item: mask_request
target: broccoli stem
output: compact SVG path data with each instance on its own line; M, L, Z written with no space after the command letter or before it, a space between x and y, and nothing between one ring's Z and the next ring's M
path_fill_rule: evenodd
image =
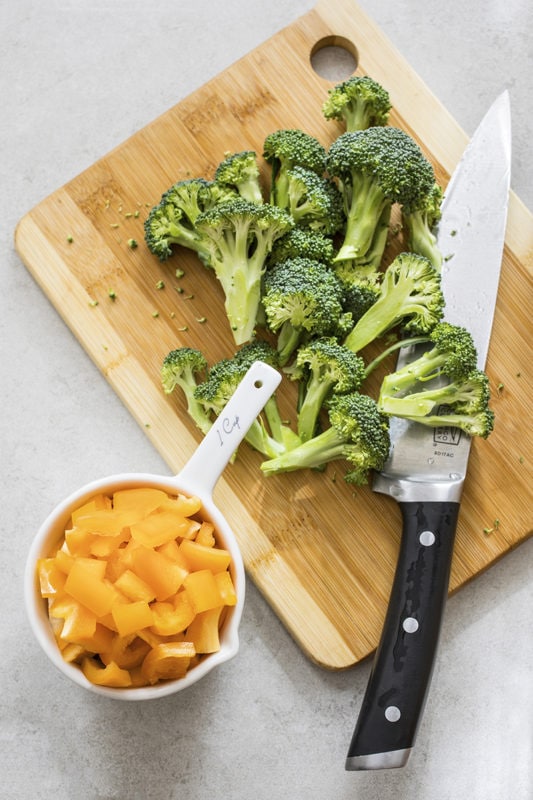
M246 262L235 267L230 280L225 280L219 276L224 290L225 298L225 308L236 345L240 345L252 339L256 325L257 315L261 299L261 276L256 276L250 268L250 263Z
M307 468L317 468L331 461L343 458L346 442L332 426L322 433L292 449L285 452L277 457L262 463L261 468L266 476Z
M376 182L374 176L362 176L355 180L351 190L350 206L345 208L347 220L344 241L334 261L339 261L355 259L359 260L364 259L375 241L376 230L381 226L384 215L390 214L390 202Z
M287 320L282 326L278 335L277 345L278 349L280 366L284 366L289 360L294 351L297 347L300 341L301 336L301 332L297 329Z
M316 429L318 417L332 386L331 382L324 379L320 381L311 379L310 380L305 390L305 395L299 410L298 417L298 434L302 443L314 437Z

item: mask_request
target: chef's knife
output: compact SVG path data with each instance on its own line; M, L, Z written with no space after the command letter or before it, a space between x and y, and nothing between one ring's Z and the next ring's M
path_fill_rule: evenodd
M456 526L470 448L470 438L456 428L434 428L393 418L391 422L391 453L383 471L375 476L373 490L390 496L399 503L403 524L399 555L384 625L346 761L347 770L398 768L406 764L413 746L431 678L448 587ZM506 91L491 106L466 149L446 189L437 241L444 258L442 277L446 321L466 327L472 334L477 348L479 369L484 369L490 337L503 251L510 181L511 135L509 97ZM420 356L420 349L406 347L400 351L400 365Z

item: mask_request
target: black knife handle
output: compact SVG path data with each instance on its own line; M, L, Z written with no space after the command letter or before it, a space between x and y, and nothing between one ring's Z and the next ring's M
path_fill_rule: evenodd
M346 770L382 769L405 766L414 742L430 682L447 595L459 504L454 502L425 502L400 502L403 521L403 528L397 565L382 633L346 761Z

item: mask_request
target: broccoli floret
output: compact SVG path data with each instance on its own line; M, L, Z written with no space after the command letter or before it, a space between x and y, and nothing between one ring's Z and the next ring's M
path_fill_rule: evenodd
M297 166L310 170L319 175L324 175L326 164L326 151L322 144L313 136L299 129L282 129L269 134L264 141L263 156L271 168L270 202L282 208L288 208L288 192L289 184L287 172Z
M368 474L371 469L381 470L389 452L390 441L387 417L380 413L374 400L367 395L356 393L332 396L328 403L328 412L330 427L302 444L273 459L263 462L261 468L265 475L270 475L307 468L319 468L332 461L346 460L352 465L345 477L346 482L362 485L368 482Z
M225 297L225 308L236 344L240 345L253 337L260 305L262 277L265 271L267 258L275 241L289 231L294 225L292 218L283 210L269 204L256 204L240 199L218 204L197 217L196 228L205 240L209 262L222 286Z
M178 181L163 194L159 203L151 209L144 223L145 241L150 251L162 261L167 260L172 254L172 245L179 245L195 251L204 263L208 263L209 255L205 239L197 230L195 224L199 215L216 204L230 199L236 195L234 191L213 182L207 181L201 178Z
M441 217L441 208L443 197L443 189L435 182L428 194L423 196L420 202L409 208L405 206L402 209L402 221L407 234L406 241L409 250L424 256L429 259L437 271L441 272L442 264L442 255L438 246L435 230Z
M253 362L257 360L264 360L273 366L277 366L277 355L275 350L266 343L253 342L243 346L233 357L220 360L210 368L206 379L195 388L194 398L208 414L219 415L225 406ZM287 442L291 439L288 427L282 426L275 398L269 400L269 414L277 426L278 422L283 429L277 427L271 436L261 417L255 419L244 438L253 448L269 458L275 457L285 451Z
M342 302L342 286L330 268L321 262L303 258L293 258L273 265L265 275L263 301L268 327L277 335L277 346L280 357L280 364L284 366L306 335L320 336L333 334L343 313Z
M403 130L389 126L371 128L361 131L343 133L332 145L328 153L327 167L330 175L334 178L343 197L346 225L343 243L335 260L355 260L367 264L369 251L375 259L379 240L376 233L394 202L412 208L429 192L434 182L433 168L424 156L417 143Z
M295 364L301 368L306 377L298 413L298 435L303 442L311 439L315 434L320 411L331 394L336 394L352 392L359 388L365 378L365 364L359 356L340 344L334 337L320 337L299 348Z
M215 182L235 188L240 196L247 201L259 204L263 203L263 197L260 182L260 174L255 151L250 150L237 153L228 154L218 166L215 173Z
M342 197L333 182L307 168L297 166L287 171L288 187L286 208L297 224L330 235L337 233L344 226L344 213Z
M203 405L197 401L194 395L202 376L207 370L207 362L201 351L188 347L182 347L169 352L163 361L161 369L161 381L165 393L170 394L179 386L183 392L187 403L187 411L201 431L205 434L210 428L212 424L209 413L205 409Z
M442 317L444 305L440 276L426 258L410 253L400 253L384 272L378 298L355 324L343 343L356 353L399 323L407 331L414 334L425 334L432 330Z
M320 232L307 228L295 226L291 231L276 241L268 260L269 265L292 258L301 257L322 262L329 265L333 260L335 251L332 239Z
M428 336L426 347L422 354L395 371L385 376L382 382L378 403L379 410L388 415L414 420L433 427L448 425L461 428L471 435L488 436L492 429L494 416L489 407L490 396L489 381L486 373L476 367L477 353L471 334L463 327L441 321Z
M366 129L375 126L383 126L387 124L391 107L389 94L379 83L367 76L353 76L339 84L329 91L327 100L323 104L322 110L325 118L343 121L348 132Z

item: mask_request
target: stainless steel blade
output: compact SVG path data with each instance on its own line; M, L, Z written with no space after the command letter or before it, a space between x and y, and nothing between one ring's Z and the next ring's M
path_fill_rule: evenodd
M478 366L484 368L488 350L500 275L506 225L511 166L511 129L509 95L505 91L495 101L484 117L466 149L446 189L437 239L445 261L442 271L442 287L446 302L445 320L464 326L472 333L478 352ZM398 500L459 500L465 478L471 439L460 430L446 426L432 429L417 423L393 418L391 422L391 453L383 471L374 477L373 491L389 494ZM416 348L405 348L400 353L398 364L407 363L419 354Z

